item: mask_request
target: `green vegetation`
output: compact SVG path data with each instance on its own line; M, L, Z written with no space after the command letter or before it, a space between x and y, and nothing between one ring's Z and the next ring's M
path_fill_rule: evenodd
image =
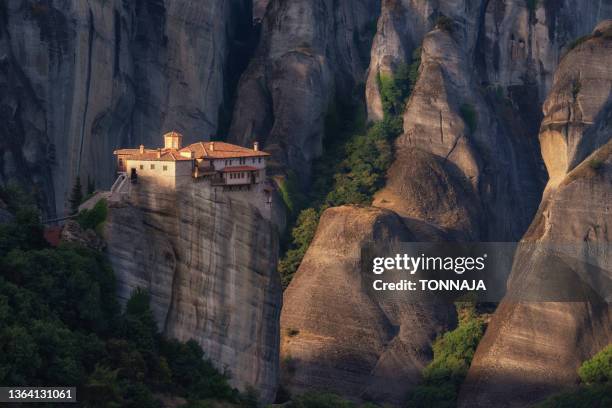
M612 385L608 384L600 384L587 387L581 387L574 391L560 394L549 398L545 401L535 406L537 408L606 408L612 406Z
M290 170L286 178L279 181L279 188L281 197L288 211L290 219L295 217L303 207L305 200L305 198L301 191L301 188L297 177L294 171Z
M100 199L94 206L90 211L86 209L82 211L78 214L76 219L77 221L83 229L89 229L98 230L100 225L105 221L107 217L108 211L107 201L104 199Z
M4 190L0 190L0 197L7 197L8 208L18 208L13 222L0 225L0 366L0 383L37 386L77 386L82 405L94 407L159 407L158 394L184 398L192 404L203 406L211 399L244 406L252 404L252 396L244 396L228 385L228 376L217 371L195 341L185 343L166 339L159 333L149 305L149 294L140 290L135 291L123 312L115 298L115 275L101 253L71 244L63 244L56 248L50 248L44 239L38 212L31 202L18 203ZM90 225L97 224L101 218L98 211L106 206L100 205L86 221Z
M563 393L549 398L535 407L540 408L602 408L612 406L612 344L610 344L592 358L584 362L579 369L578 373L582 383L576 390Z
M471 104L464 104L460 106L460 113L463 120L470 130L471 134L475 132L477 128L477 112Z
M444 334L435 341L433 345L434 359L423 371L423 384L417 387L410 396L407 407L416 408L450 408L455 406L458 392L460 386L466 376L477 346L483 335L486 325L483 317L478 315L474 302L456 302L459 323L457 328Z
M324 210L330 207L348 204L370 204L374 194L384 185L385 175L393 159L392 142L401 133L403 124L402 116L405 104L417 80L420 61L420 48L413 54L413 64L400 64L394 77L379 75L378 82L384 113L384 120L374 124L366 124L364 107L359 104L347 104L338 103L329 107L326 119L326 141L324 155L313 163L313 179L311 191L306 195L299 194L291 172L285 181L280 184L281 194L294 221L287 250L279 263L278 268L284 288L288 285L301 262L314 236L320 216ZM303 204L307 201L311 203L311 207L303 209Z
M285 406L288 408L375 408L379 406L370 403L358 404L348 401L334 394L322 392L314 392L310 393L306 393L296 397Z
M597 171L601 169L603 165L603 161L598 159L593 159L588 162L589 167L593 170Z
M281 276L281 281L284 289L287 287L305 254L309 245L313 238L316 230L319 218L319 212L313 208L304 209L299 215L295 227L291 230L292 240L292 247L286 252L284 257L279 261L278 269Z
M612 383L612 344L610 344L592 358L584 362L579 369L578 373L582 382L586 384Z

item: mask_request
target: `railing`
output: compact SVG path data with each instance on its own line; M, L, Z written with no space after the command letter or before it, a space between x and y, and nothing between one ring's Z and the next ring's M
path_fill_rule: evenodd
M121 201L129 195L129 179L126 173L120 173L117 179L112 186L110 190L110 194L109 201ZM128 187L126 192L126 186Z

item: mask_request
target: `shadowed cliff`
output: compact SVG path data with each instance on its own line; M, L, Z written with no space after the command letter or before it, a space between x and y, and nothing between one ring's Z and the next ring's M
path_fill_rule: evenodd
M117 276L119 298L126 301L134 289L140 287L150 292L152 309L160 330L167 336L184 340L195 339L202 347L206 355L220 370L229 370L232 384L242 390L250 386L257 390L263 402L273 401L278 381L279 319L282 300L280 282L276 269L278 246L277 228L270 220L263 195L253 192L224 192L200 183L191 182L175 192L144 185L133 185L129 203L112 205L104 231L108 257Z
M540 209L515 256L515 263L508 285L508 294L496 312L484 338L479 347L462 390L460 405L465 407L484 406L524 407L557 392L573 387L578 381L577 370L580 364L612 342L612 310L608 304L612 274L610 235L612 216L609 204L612 197L612 129L610 119L612 112L612 21L600 23L593 32L564 57L555 76L552 90L544 105L545 116L540 132L542 152L550 178ZM547 287L563 274L569 275L566 284L572 288L570 293L577 295L581 287L589 288L588 296L577 298L575 302L553 302L565 299L562 292L549 294L542 303L520 301L526 293L550 293ZM562 244L560 254L534 249L534 244L541 248L548 244Z

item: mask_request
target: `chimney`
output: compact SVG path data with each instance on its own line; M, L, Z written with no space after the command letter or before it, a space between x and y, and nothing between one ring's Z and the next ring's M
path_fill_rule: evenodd
M256 140L253 145L253 150L255 151L259 151L259 144Z
M139 148L139 150L140 154L144 154L144 145L141 144Z
M161 158L161 149L158 149L157 152L157 158Z
M209 146L210 151L214 151L214 142L211 142Z

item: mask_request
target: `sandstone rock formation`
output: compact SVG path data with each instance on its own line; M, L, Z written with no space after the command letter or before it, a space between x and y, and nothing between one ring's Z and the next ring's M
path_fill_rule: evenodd
M296 171L305 178L309 176L310 162L321 154L325 116L338 99L352 98L357 84L363 83L372 32L370 28L375 23L379 8L379 0L301 0L293 1L271 0L263 24L261 41L254 58L240 81L230 134L230 142L247 145L257 139L265 144L266 150L272 152L279 163Z
M579 365L612 341L612 309L608 304L612 278L610 232L612 228L612 129L610 118L612 114L612 21L606 21L597 26L590 39L579 44L563 59L555 76L552 90L544 106L545 115L540 134L543 155L550 177L545 196L537 215L517 252L505 299L496 312L484 338L479 347L462 390L460 406L469 407L501 406L506 407L523 407L575 385ZM543 300L559 300L555 302L524 302L525 293L546 293L553 277L566 276L572 298L563 293L549 293ZM542 250L547 245L561 245L557 252Z
M273 401L278 381L279 319L282 300L280 281L276 269L278 242L276 227L269 221L270 214L266 214L262 197L255 197L249 192L224 192L205 187L200 183L191 183L180 188L180 193L159 190L142 185L133 185L128 205L111 206L105 228L108 257L117 276L120 298L125 301L136 287L147 289L151 295L151 306L161 331L168 336L184 340L194 339L199 342L208 357L222 370L229 370L233 384L243 390L248 386L255 387L264 403ZM259 210L255 205L259 199L262 203Z
M113 176L112 150L121 146L158 143L157 136L170 129L185 130L188 137L205 139L217 131L219 112L226 100L228 61L233 39L239 36L239 28L251 27L250 0L210 1L163 0L126 2L122 0L81 2L7 0L0 4L0 145L2 151L1 182L14 179L26 185L34 184L43 197L41 203L48 213L63 214L65 201L76 175L80 175L84 184L88 178L100 186L109 187Z
M520 238L535 212L541 189L541 183L537 157L525 153L537 142L525 134L522 139L514 138L487 95L482 92L474 75L468 54L452 31L436 29L425 36L422 48L419 77L404 114L404 134L396 140L396 159L389 173L386 187L375 198L374 205L394 210L400 215L409 219L420 219L447 231L447 238L463 240L511 240ZM435 166L436 178L413 177L424 175ZM431 196L440 197L431 201Z
M537 109L546 96L552 84L552 77L564 49L577 38L590 32L593 26L603 19L612 17L612 4L609 0L587 1L575 1L565 0L528 2L524 0L466 0L456 1L434 0L388 0L383 2L376 36L373 43L366 95L370 120L382 119L382 109L376 81L377 73L390 74L396 71L399 64L409 62L413 50L420 45L425 34L433 28L441 16L451 18L455 27L455 31L469 58L473 60L480 75L480 81L486 86L494 86L506 89L516 104L522 104L524 109ZM525 97L526 93L535 93L535 98Z
M404 114L404 134L396 141L396 159L389 172L386 187L375 196L374 206L394 211L417 240L472 240L511 241L520 239L532 221L540 202L546 177L537 138L541 104L552 84L552 75L563 51L573 39L588 32L596 21L612 13L609 1L586 5L579 2L535 2L533 9L524 1L452 2L414 2L407 1L384 1L373 47L366 94L370 119L379 119L382 115L376 83L377 73L392 74L399 64L408 62L411 51L423 42L422 60L419 79ZM285 384L295 390L326 387L347 396L368 397L370 380L348 364L351 349L356 348L351 339L340 340L341 330L331 331L326 323L330 318L326 304L343 305L347 301L337 292L320 290L324 268L336 271L333 276L351 276L358 268L354 262L321 263L318 251L329 250L339 242L359 248L362 234L348 234L340 240L337 235L325 234L335 217L345 221L344 215L328 211L320 226L311 249L286 293L281 323L283 337L282 356L289 359L283 370ZM430 313L419 321L427 327L440 327L444 322L437 315ZM405 385L418 382L418 370L405 370ZM450 17L451 22L429 32L440 16ZM397 402L401 397L398 389L379 399ZM392 354L400 361L412 352ZM361 299L366 293L352 289L355 298ZM601 313L595 312L591 322L601 322ZM388 375L389 389L393 390L394 375ZM301 340L300 335L300 324L308 328ZM337 352L342 358L328 359ZM310 322L305 321L305 315L313 316ZM331 350L326 360L324 350ZM349 302L356 311L359 305ZM407 316L415 312L403 310Z
M446 1L431 0L383 0L381 7L381 13L378 23L376 35L373 42L366 89L366 98L368 110L368 119L373 120L381 120L383 116L382 106L378 89L377 75L393 75L397 70L400 64L410 63L413 51L420 46L426 33L433 29L439 18L443 16L451 19L456 23L458 41L466 44L466 49L471 50L474 46L476 40L479 11L482 2L478 0Z
M281 384L296 394L309 390L330 390L350 398L397 404L403 403L409 389L418 381L422 369L430 357L429 345L433 338L452 321L447 308L426 304L414 304L407 301L388 298L385 293L368 291L370 274L362 265L361 250L369 243L375 242L389 244L413 239L399 217L391 211L367 207L344 206L326 210L322 216L316 235L297 273L284 295L284 305L281 317L282 335L281 357L282 375Z

